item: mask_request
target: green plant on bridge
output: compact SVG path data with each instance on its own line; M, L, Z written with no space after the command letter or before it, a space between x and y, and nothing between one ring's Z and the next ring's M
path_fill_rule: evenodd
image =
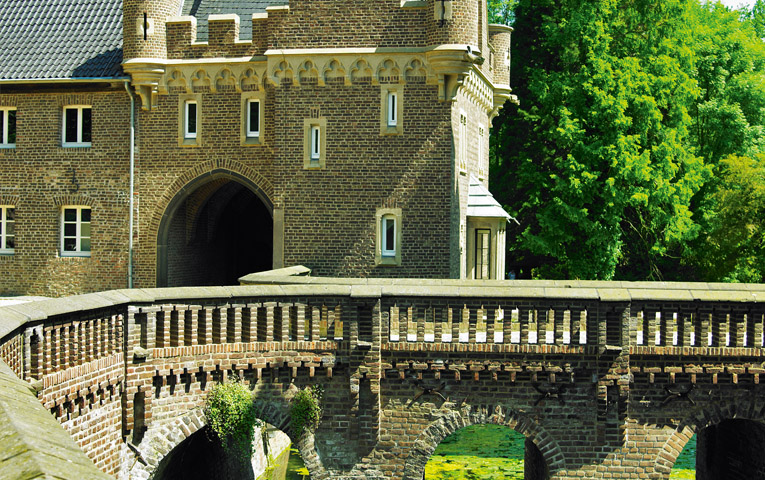
M312 431L317 427L320 421L322 414L321 400L323 395L323 387L319 385L315 385L301 390L293 397L290 411L292 431L295 439L299 439L305 430Z
M258 419L249 389L242 383L238 377L234 377L233 382L216 384L208 394L204 408L204 413L210 428L219 439L224 450L243 461L249 461L252 455L252 447L255 427L262 426L262 421Z

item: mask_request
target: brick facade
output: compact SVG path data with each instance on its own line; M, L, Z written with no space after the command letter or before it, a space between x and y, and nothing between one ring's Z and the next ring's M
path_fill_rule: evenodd
M178 1L126 0L123 6L123 66L135 95L135 157L133 286L231 284L244 273L292 264L305 264L317 275L380 277L459 278L467 275L464 230L469 175L476 175L486 185L490 120L509 96L507 67L498 66L496 48L509 52L509 32L490 36L483 1L451 1L444 15L440 2L362 1L291 1L242 18L229 15L208 18L176 17L182 6ZM16 206L16 249L13 255L0 255L0 294L38 294L56 296L128 286L130 100L122 79L87 83L75 79L55 84L40 82L0 84L0 105L17 107L17 147L0 150L0 205ZM61 257L61 208L69 204L91 208L92 249L89 257ZM63 105L90 105L93 117L92 146L83 148L61 147ZM395 265L380 262L377 212L383 209L400 209L400 236ZM321 168L305 167L307 137L304 128L314 118L323 123ZM260 98L260 136L252 142L244 136L246 98ZM385 131L385 90L394 86L401 104L396 131ZM198 123L195 138L184 138L184 107L187 100L196 101ZM239 22L252 22L252 39L239 39ZM196 40L196 21L207 21L207 41ZM469 118L467 135L457 139L461 111ZM467 168L458 169L460 151L468 152Z

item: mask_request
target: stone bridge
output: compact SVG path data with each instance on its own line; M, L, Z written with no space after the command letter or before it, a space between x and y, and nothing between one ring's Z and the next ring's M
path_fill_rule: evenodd
M19 379L26 381L40 402L35 411L9 408L8 389L0 389L0 415L23 417L0 427L22 436L12 447L23 452L38 469L58 478L89 478L43 456L53 449L64 458L74 446L40 446L41 439L23 433L26 418L47 422L54 417L95 465L91 478L99 478L98 470L119 478L165 478L170 459L205 425L200 409L210 385L237 374L248 384L265 420L290 434L288 408L291 397L304 385L324 385L324 415L319 429L296 442L314 479L422 479L425 464L442 438L463 427L484 422L507 425L526 436L526 479L623 478L667 479L678 454L693 434L699 432L698 478L765 479L765 460L761 456L765 415L763 343L765 285L514 281L507 282L343 279L261 276L256 285L111 291L0 308L0 357ZM14 466L6 441L0 445L0 472ZM0 382L11 375L0 367ZM445 399L429 391L438 388Z

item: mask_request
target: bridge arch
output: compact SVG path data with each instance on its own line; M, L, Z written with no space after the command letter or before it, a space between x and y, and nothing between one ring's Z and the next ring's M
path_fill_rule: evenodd
M163 460L179 445L206 426L206 419L203 412L202 407L197 407L174 419L151 427L145 432L139 445L129 444L132 454L135 459L130 470L129 478L152 478ZM289 410L287 401L273 400L262 401L255 398L254 402L260 419L291 436L289 425L290 421ZM313 434L305 434L293 445L298 449L306 467L314 478L326 478L326 473L315 448Z
M175 263L184 264L182 260L174 263L170 257L179 251L170 244L178 241L178 221L186 221L187 225L181 225L181 236L185 234L184 242L197 240L201 212L209 213L212 230L216 231L226 207L223 203L244 209L251 212L260 212L261 222L265 228L264 239L268 245L268 258L263 260L269 270L273 265L272 256L274 250L273 239L273 185L263 176L251 168L233 161L226 161L224 166L220 162L210 161L189 170L175 180L165 191L158 202L149 226L150 231L156 232L156 286L171 286L175 283L181 286L171 273L172 267ZM251 240L252 236L242 232L227 237ZM249 219L240 223L240 227L251 227L254 222ZM213 249L225 255L230 249ZM242 198L250 203L246 206L241 206ZM216 279L211 283L220 284L220 280ZM218 261L211 261L212 264L218 264ZM235 221L229 218L228 223Z
M727 420L748 420L759 424L765 427L765 399L753 393L744 398L737 396L733 398L720 396L715 398L711 398L703 405L691 410L689 414L672 432L660 449L655 460L655 472L660 475L655 478L668 479L672 469L684 447L693 435L701 432L708 427L718 425Z
M419 436L406 461L403 480L420 480L424 478L425 466L439 444L448 436L456 431L469 426L480 424L492 424L509 427L524 435L538 447L551 473L564 469L564 456L556 440L535 421L526 415L502 404L494 405L468 406L458 410L452 410L444 412L427 426Z

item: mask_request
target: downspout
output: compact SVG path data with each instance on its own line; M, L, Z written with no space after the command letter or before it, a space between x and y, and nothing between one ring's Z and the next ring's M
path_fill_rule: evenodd
M130 97L130 133L129 168L129 231L128 254L128 288L133 288L133 241L134 219L134 179L135 157L135 98L129 86L129 80L125 80L125 88Z

